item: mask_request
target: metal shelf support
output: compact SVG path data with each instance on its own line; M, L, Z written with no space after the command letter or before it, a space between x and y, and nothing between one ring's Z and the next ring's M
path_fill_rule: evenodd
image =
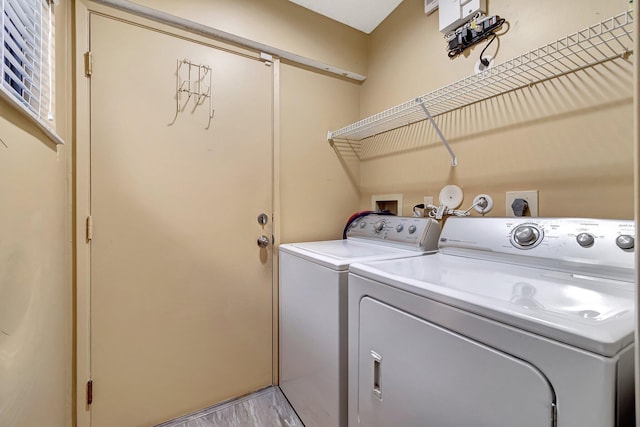
M435 130L437 134L440 138L443 144L448 151L452 159L452 165L453 167L457 166L457 158L439 127L434 120L432 116L420 98L415 99L419 104L428 119Z

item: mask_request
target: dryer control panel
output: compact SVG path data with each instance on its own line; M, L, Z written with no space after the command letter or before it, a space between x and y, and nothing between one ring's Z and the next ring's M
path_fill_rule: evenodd
M449 218L440 237L439 246L442 252L511 263L532 265L606 277L626 277L634 270L635 222L628 220L590 219L576 218L491 218L467 217L465 218Z
M425 252L432 252L438 250L438 240L441 230L438 222L431 218L401 217L384 215L370 214L357 220L352 223L347 231L347 239L375 240L377 243Z

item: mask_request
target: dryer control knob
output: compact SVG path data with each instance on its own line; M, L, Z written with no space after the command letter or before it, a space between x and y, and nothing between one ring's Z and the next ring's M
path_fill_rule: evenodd
M516 228L513 233L513 241L518 245L525 247L530 246L537 242L537 241L540 236L539 231L533 226L524 225Z
M404 228L403 224L399 224L396 226L396 230L399 234Z
M413 234L417 229L418 228L414 225L410 225L408 229L409 234Z
M629 235L621 235L617 237L616 242L617 246L622 249L630 249L634 248L634 237L633 237Z
M379 220L374 223L374 231L377 233L381 232L384 228L385 224L384 220Z
M591 247L594 243L594 236L588 233L581 233L576 236L577 243L582 247Z

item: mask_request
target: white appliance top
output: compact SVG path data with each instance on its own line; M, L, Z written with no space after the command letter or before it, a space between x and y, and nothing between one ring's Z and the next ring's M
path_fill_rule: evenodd
M391 259L419 256L425 252L403 249L353 240L333 240L331 241L326 241L286 244L280 245L280 251L296 255L305 259L335 270L348 270L350 264L357 262L368 262Z
M612 356L632 342L635 325L635 286L633 276L634 257L632 244L635 234L634 223L629 221L566 219L510 218L449 218L441 234L439 254L414 259L385 261L368 264L352 264L350 272L487 317L552 339L607 356ZM531 238L523 226L536 228L537 237ZM589 233L594 239L586 238L582 233Z
M347 232L347 240L338 240L284 244L279 247L281 251L293 254L335 270L348 270L350 264L357 262L368 262L387 259L392 259L417 256L436 251L440 232L439 224L431 218L415 218L390 216L368 215L352 223Z

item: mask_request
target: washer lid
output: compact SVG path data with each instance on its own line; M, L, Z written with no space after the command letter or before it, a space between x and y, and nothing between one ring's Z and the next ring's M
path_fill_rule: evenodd
M540 269L465 258L443 254L411 259L352 265L350 272L450 305L565 343L606 356L612 356L633 342L635 298L633 283Z
M280 245L279 250L287 252L336 270L348 270L350 264L357 262L367 262L400 258L420 256L424 254L423 252L396 248L378 244L366 243L360 241L348 240L334 240L330 241L311 242L287 244Z

